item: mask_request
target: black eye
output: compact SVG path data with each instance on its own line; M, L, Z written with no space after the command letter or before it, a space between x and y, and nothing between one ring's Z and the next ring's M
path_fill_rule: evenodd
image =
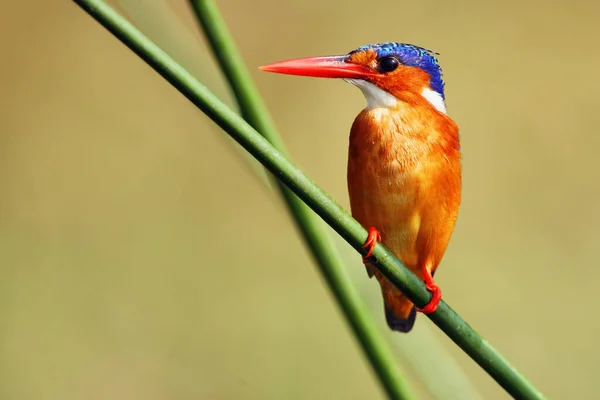
M382 57L378 62L378 68L381 72L386 73L391 72L398 68L399 64L399 60L396 58L392 56L385 56L387 57Z

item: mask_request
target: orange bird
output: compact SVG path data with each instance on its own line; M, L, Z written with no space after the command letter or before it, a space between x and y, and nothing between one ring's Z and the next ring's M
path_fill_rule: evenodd
M389 42L363 46L345 55L297 59L261 66L262 71L305 76L329 78L341 78L360 88L367 101L367 106L356 118L352 126L349 140L348 185L352 215L368 230L369 235L364 247L368 249L363 259L369 276L375 276L380 284L384 300L386 320L391 329L402 332L409 332L415 323L416 311L431 313L435 311L441 298L441 291L434 281L433 276L444 254L454 228L461 199L461 160L458 127L446 113L444 86L441 70L433 52L413 45ZM419 310L371 264L377 261L370 256L377 241L381 241L413 272L423 280L432 297L428 305Z

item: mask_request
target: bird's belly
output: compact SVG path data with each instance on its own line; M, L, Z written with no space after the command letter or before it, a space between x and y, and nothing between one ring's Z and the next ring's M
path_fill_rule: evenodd
M352 215L366 228L373 226L380 231L383 242L408 268L415 269L418 263L417 240L421 223L421 216L419 210L419 202L420 174L416 171L401 171L390 168L383 168L371 167L369 171L359 165L350 162L348 180L349 193Z

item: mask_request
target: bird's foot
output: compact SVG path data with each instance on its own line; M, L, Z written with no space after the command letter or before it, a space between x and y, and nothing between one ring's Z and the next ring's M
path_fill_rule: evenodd
M427 268L424 268L423 271L425 283L426 288L432 293L432 297L428 304L421 309L417 308L417 311L421 312L425 314L429 314L435 312L438 306L442 296L439 286L435 283L431 274Z
M377 242L381 241L381 235L379 231L374 227L370 227L368 230L368 236L366 241L362 248L368 248L367 252L363 258L363 262L367 262L367 259L370 257Z

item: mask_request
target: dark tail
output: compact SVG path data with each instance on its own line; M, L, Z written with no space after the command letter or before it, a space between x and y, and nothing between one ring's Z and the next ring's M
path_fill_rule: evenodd
M385 314L387 323L389 328L395 331L406 333L410 331L413 327L415 323L416 317L416 308L413 306L407 319L402 319L397 317L388 307L385 307Z

